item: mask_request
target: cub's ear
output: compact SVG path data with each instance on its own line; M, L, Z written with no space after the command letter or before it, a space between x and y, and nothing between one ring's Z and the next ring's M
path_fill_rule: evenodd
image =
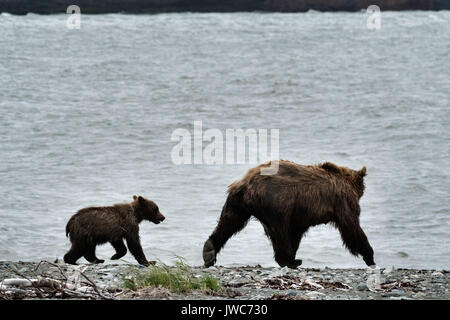
M145 203L145 199L141 196L138 196L138 201L140 204L144 204Z
M340 173L340 169L334 164L330 162L326 162L322 164L321 167L329 172L334 173Z
M135 195L133 195L133 200L136 200L137 198L137 196Z
M358 171L358 173L361 177L365 177L367 175L366 171L366 167L364 165L362 169Z

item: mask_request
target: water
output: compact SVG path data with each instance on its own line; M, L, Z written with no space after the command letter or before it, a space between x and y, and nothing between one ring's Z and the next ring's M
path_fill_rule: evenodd
M450 261L449 229L450 195L449 143L450 139L450 12L383 12L381 30L367 30L365 13L308 13L300 14L262 14L256 13L214 14L108 15L82 16L81 30L66 29L66 15L0 16L0 260L32 260L61 258L70 246L64 230L68 218L80 208L92 205L106 205L131 200L133 194L141 194L156 201L167 218L163 224L141 223L141 238L147 257L170 263L176 253L191 263L200 266L202 245L214 228L224 202L226 187L253 165L173 165L170 156L174 144L169 138L176 128L193 129L193 121L202 120L204 128L280 128L280 157L306 164L328 161L358 169L367 165L366 192L361 201L361 223L375 251L375 262L384 267L448 268ZM328 226L312 228L302 242L297 257L303 259L305 266L364 267L362 259L354 258L343 248L338 231ZM230 240L218 258L219 265L256 264L275 266L271 247L259 223L253 220L242 232ZM99 258L108 258L114 251L107 244L97 250ZM128 253L126 260L134 261Z

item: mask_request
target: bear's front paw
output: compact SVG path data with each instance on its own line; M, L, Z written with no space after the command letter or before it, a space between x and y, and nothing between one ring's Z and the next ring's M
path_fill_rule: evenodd
M374 261L373 256L368 256L370 257L364 257L363 260L365 261L366 265L370 267L371 266L372 266L376 265Z
M302 260L300 259L296 259L291 262L286 264L287 267L293 269L295 269L302 264Z
M204 265L206 268L214 265L216 261L216 252L213 244L210 238L205 243L203 249L203 253Z
M302 264L302 260L300 259L295 259L294 262L294 268L296 268Z
M147 261L139 261L139 264L144 266L147 267L151 264Z

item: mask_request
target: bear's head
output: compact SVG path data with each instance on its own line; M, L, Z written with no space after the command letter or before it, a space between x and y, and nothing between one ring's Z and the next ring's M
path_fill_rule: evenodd
M165 217L161 214L158 207L154 202L143 197L134 195L133 197L135 210L142 216L142 219L150 221L156 224L158 224L163 221L164 221Z
M364 167L358 171L342 166L338 166L330 162L326 162L321 165L321 167L331 173L339 175L343 178L347 180L355 189L360 199L363 196L365 188L364 182L364 178L367 174L365 165Z

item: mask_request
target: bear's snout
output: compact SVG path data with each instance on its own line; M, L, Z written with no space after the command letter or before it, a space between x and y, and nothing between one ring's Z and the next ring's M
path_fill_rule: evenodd
M165 220L165 218L159 211L156 217L156 221L155 223L157 224Z

